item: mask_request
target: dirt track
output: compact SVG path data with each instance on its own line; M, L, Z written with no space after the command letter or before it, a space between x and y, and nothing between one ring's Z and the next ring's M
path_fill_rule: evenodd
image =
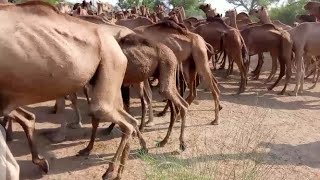
M235 95L239 81L238 74L233 75L228 80L221 78L225 72L219 72L218 74L222 95L221 99L223 107L220 117L220 125L216 126L209 125L214 116L212 96L207 92L200 90L198 96L199 105L192 104L187 115L187 122L186 137L188 150L175 156L185 160L191 160L206 163L210 162L222 161L218 154L222 151L224 159L233 161L246 160L247 155L240 159L235 158L239 152L234 150L235 142L232 134L239 133L243 135L251 128L259 127L258 131L248 138L256 137L260 134L266 135L256 139L253 146L258 146L263 150L262 154L265 160L259 166L272 166L272 173L268 174L268 179L290 179L294 180L307 179L320 179L320 98L320 85L312 90L306 90L303 95L296 97L276 95L283 86L278 87L273 91L268 91L263 83L269 71L270 67L265 67L268 71L264 71L259 81L249 81L247 91L241 95ZM21 179L99 179L104 172L118 145L121 134L118 129L114 130L111 136L104 136L100 131L93 153L88 158L80 157L74 157L76 153L87 145L89 139L91 127L90 120L87 115L87 105L83 97L80 101L84 124L84 128L77 130L69 130L66 142L58 144L51 144L41 133L58 127L60 121L57 116L49 113L53 105L52 101L29 106L28 109L35 113L37 118L37 144L42 155L47 158L50 164L50 171L48 175L42 175L39 169L31 163L31 158L25 136L18 125L14 124L15 131L14 136L15 140L9 145L21 168ZM168 144L162 148L155 147L156 142L165 136L169 118L169 114L162 118L155 117L156 126L147 129L144 134L151 154L158 154L167 155L177 151L179 147L179 123L176 123L174 131ZM146 171L150 169L148 165L134 154L139 147L138 139L133 139L132 152L125 169L123 179L146 179ZM159 103L160 98L158 94L154 93L154 106L156 111L162 110L164 103ZM140 116L139 100L133 99L133 115ZM76 117L69 106L64 116L70 121ZM305 90L312 85L308 79L305 84ZM109 123L101 123L99 127L106 127ZM292 91L294 87L292 83L288 89Z

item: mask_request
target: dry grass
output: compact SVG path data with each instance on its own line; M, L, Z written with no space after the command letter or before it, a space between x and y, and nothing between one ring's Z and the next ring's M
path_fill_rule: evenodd
M206 146L206 154L198 154L201 150L197 148L204 148L195 144L191 147L193 156L195 157L187 159L173 155L153 154L144 154L139 157L143 160L151 167L150 171L146 172L147 179L154 180L210 180L214 179L219 180L265 180L269 179L274 169L272 165L268 165L264 160L269 148L264 145L273 142L275 132L265 128L263 122L268 110L262 115L258 116L255 110L251 109L247 114L247 120L234 126L232 131L225 138L221 140L218 151ZM258 122L257 119L253 120L253 118L259 118ZM263 148L261 144L264 144Z

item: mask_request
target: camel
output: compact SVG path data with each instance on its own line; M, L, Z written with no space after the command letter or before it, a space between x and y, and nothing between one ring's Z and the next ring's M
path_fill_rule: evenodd
M248 63L245 58L246 52L246 48L243 40L238 30L227 25L221 18L217 17L213 18L210 17L206 19L208 23L200 25L193 30L193 32L198 34L202 36L214 49L219 50L224 49L229 59L232 59L238 65L241 76L241 80L239 89L238 94L244 92L247 81L247 67Z
M199 6L199 10L200 9L205 13L207 18L210 17L215 17L217 14L216 9L212 9L210 4L200 4Z
M304 9L310 13L310 15L312 15L316 17L318 21L319 18L320 20L320 2L313 1L309 1L304 7Z
M5 118L14 120L20 124L25 131L31 151L33 163L37 165L45 172L49 172L49 166L47 160L39 156L35 143L34 132L35 116L31 113L20 107L61 97L76 91L91 81L93 88L90 110L93 126L91 140L95 138L98 125L100 120L105 120L119 124L123 134L119 147L107 170L103 175L103 179L114 179L121 176L123 165L129 153L131 136L133 133L137 134L142 146L146 149L145 142L137 126L137 120L123 110L120 91L127 64L127 59L114 37L110 35L103 27L60 13L54 6L42 1L28 1L22 4L12 5L0 5L1 29L7 33L0 35L1 42L5 42L0 47L2 62L7 62L0 64L1 73L0 80L1 113ZM92 141L86 148L80 151L78 155L88 155L94 146Z
M6 133L4 128L1 124L0 126L0 163L0 171L1 169L0 179L17 180L19 180L20 170L20 168L16 160L15 159L6 143L5 134Z
M188 103L180 96L176 87L176 80L175 75L178 62L174 53L166 46L160 43L156 43L152 41L142 37L142 35L130 34L123 38L119 40L119 44L128 59L128 64L123 84L128 84L137 83L143 81L147 82L148 77L153 76L159 79L160 88L159 88L160 94L164 94L162 95L169 100L170 107L171 111L171 118L170 126L168 131L171 131L175 118L175 111L174 107L179 110L182 121L181 125L180 144L180 149L185 150L186 146L184 140L185 118L188 107ZM169 136L166 136L163 141L158 144L163 147L168 140Z
M250 10L249 15L251 15L256 17L260 20L262 24L273 24L278 28L282 28L280 29L287 30L292 29L292 27L283 23L278 20L272 20L271 22L271 20L268 13L266 8L262 6L261 8L255 9Z
M182 63L184 76L190 90L189 96L186 99L189 105L190 105L196 96L196 89L195 84L196 74L199 73L202 77L204 81L207 85L212 93L214 99L215 105L215 118L212 124L217 125L219 122L219 112L222 107L220 105L219 98L220 92L216 80L212 74L210 70L207 53L206 43L202 37L198 35L191 32L177 24L172 21L165 21L152 25L139 27L134 29L135 32L142 35L147 38L154 40L156 42L162 43L169 47L175 54L177 58L179 63ZM167 134L168 136L171 134Z
M278 58L280 65L280 74L278 78L274 84L267 89L271 90L275 87L286 73L286 81L283 89L280 94L284 94L286 90L288 84L292 73L291 70L291 62L292 44L289 33L281 29L276 28L273 24L265 24L263 25L251 26L241 31L242 36L249 50L249 55L261 54L264 52L270 52L272 59L272 64L276 64ZM272 71L268 79L273 77L271 76L275 74L276 69L272 69Z
M296 22L300 23L307 22L316 22L317 20L317 18L313 15L297 15L296 18Z
M116 21L115 25L116 24L119 25L124 26L130 29L133 29L137 27L149 25L154 24L149 18L143 17L137 17L139 18L131 19L123 19Z
M105 12L112 12L113 10L113 8L111 4L104 2L105 3L99 2L97 2L97 15L99 15Z
M294 60L297 65L296 80L296 84L294 90L291 94L297 96L298 94L303 92L303 86L305 73L305 69L304 65L303 58L305 55L312 56L320 56L320 52L318 48L320 44L320 42L317 37L319 37L319 35L320 25L316 22L309 22L307 23L303 23L292 29L288 31L290 33L293 43L293 50L295 54L295 58Z

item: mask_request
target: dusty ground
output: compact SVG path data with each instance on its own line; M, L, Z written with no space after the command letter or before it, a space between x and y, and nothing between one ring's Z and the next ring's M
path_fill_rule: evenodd
M267 136L256 140L260 148L264 149L263 155L265 160L260 166L271 166L272 170L267 179L288 179L292 180L311 179L320 179L320 105L319 98L320 85L312 90L306 90L303 95L296 97L276 95L283 86L278 87L273 91L267 91L267 86L263 84L270 67L265 67L263 74L258 81L249 81L247 91L241 95L235 95L238 85L238 77L237 73L228 79L223 79L224 71L218 73L222 93L221 102L223 109L221 113L220 125L216 126L209 125L214 116L212 96L207 92L199 90L197 100L201 103L198 105L192 104L187 115L187 122L186 137L188 148L185 152L176 155L180 159L199 161L207 163L221 161L218 154L223 151L225 160L240 160L234 157L240 152L227 149L237 145L232 140L232 135L248 127L260 127L261 134L267 132ZM87 145L89 139L91 127L90 120L87 115L87 103L82 97L80 101L84 124L84 128L77 130L68 130L67 141L59 144L51 144L41 133L58 127L60 121L55 114L48 114L53 105L52 101L29 106L29 109L37 115L37 145L42 155L47 158L50 164L50 173L44 176L37 167L30 162L31 157L24 134L19 126L15 124L14 141L9 145L21 168L21 179L99 179L107 167L107 163L113 156L119 141L121 134L118 129L114 130L111 136L104 136L100 131L93 153L88 158L80 157L75 157L76 153ZM162 148L157 148L155 143L165 136L169 118L169 113L163 118L155 118L156 126L147 129L144 134L151 154L171 154L179 149L179 123L176 123L174 131L168 145ZM133 138L132 152L125 169L123 179L147 179L146 172L150 167L134 154L139 147L138 140ZM154 93L154 106L156 111L160 111L165 104L159 102L160 98L158 94ZM139 100L133 99L133 115L140 116ZM70 121L76 117L69 106L66 111L66 118ZM311 86L309 79L305 84L306 89ZM99 127L106 127L109 123L101 123ZM288 90L293 90L293 83Z

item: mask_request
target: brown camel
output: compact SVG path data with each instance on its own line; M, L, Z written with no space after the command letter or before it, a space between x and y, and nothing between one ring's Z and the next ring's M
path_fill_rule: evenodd
M158 78L160 86L159 89L161 94L170 101L169 104L173 103L176 109L179 109L182 121L181 126L180 143L180 147L183 151L186 148L184 140L185 118L186 113L189 105L179 94L176 87L176 80L175 75L178 62L174 53L166 46L160 43L156 43L143 37L135 34L131 34L119 40L119 44L123 50L124 53L128 59L128 64L124 80L124 84L138 83L142 81L146 81L151 76ZM172 109L172 105L170 105L172 114L170 126L174 126L173 125L175 118L174 109ZM164 137L166 138L158 145L163 146L168 140L169 136ZM170 127L168 131L171 131L172 127Z
M207 18L210 17L215 17L217 14L216 9L212 9L211 5L209 4L201 4L199 5L199 9L200 9L205 13Z
M104 179L114 179L121 176L123 165L128 155L130 147L130 141L132 133L136 133L145 149L145 143L137 127L137 120L123 110L120 91L127 64L127 60L116 40L102 26L98 26L70 16L61 14L54 6L42 1L29 1L25 3L14 5L0 5L1 29L7 33L0 35L1 43L0 47L2 62L7 62L0 65L1 72L0 81L1 113L5 118L17 121L25 131L31 151L33 163L37 165L46 173L49 169L48 162L43 158L39 156L35 143L34 131L35 123L35 118L33 114L19 107L30 104L46 101L65 96L80 89L90 81L93 87L90 111L93 126L91 140L95 139L97 129L100 120L105 120L119 124L123 134L119 147L107 170L103 176ZM80 155L88 155L94 146L92 141L87 147L79 152Z
M288 31L290 33L293 43L293 50L295 54L295 60L294 60L297 65L296 81L296 85L292 95L293 95L297 96L298 94L303 92L303 86L305 73L305 69L303 60L303 56L307 55L310 56L320 56L320 52L318 48L316 48L320 46L319 36L320 28L320 24L316 22L311 22L307 23L303 23L292 29Z
M142 106L142 113L141 124L139 129L143 132L145 124L145 117L147 112L146 109L146 105L148 106L149 114L149 119L147 123L151 125L153 121L153 110L151 100L152 102L152 92L149 86L149 83L145 82L145 83L142 82L138 84L134 82L129 85L133 85L133 89L137 92L140 97L141 102ZM103 25L108 32L118 40L126 35L134 33L133 31L125 27L111 24L107 22L102 18L98 16L94 16L88 15L90 16L78 16L76 17L90 22L96 24ZM77 114L77 120L74 122L69 124L68 127L75 129L81 127L81 120L80 111L77 105L77 99L76 94L69 95L69 97L75 110ZM55 142L62 142L65 138L65 132L59 132L50 138ZM62 102L63 99L57 99L55 107L54 112L57 113L64 110L64 101ZM84 90L85 96L86 94L88 104L90 103L88 95L88 88L89 87L85 86ZM131 76L136 76L136 74L131 74L127 75L127 72L124 78L124 80L126 83ZM127 101L125 104L125 109L129 112L129 106ZM113 128L108 128L105 134L109 134Z
M200 25L192 31L200 35L216 50L225 50L228 57L228 59L232 59L238 66L241 76L241 80L239 89L238 94L244 92L247 82L247 67L248 63L244 56L246 53L246 48L243 40L239 31L238 30L227 25L221 18L217 17L212 18L210 16L207 20L208 23Z
M310 14L311 15L315 16L318 19L316 20L320 19L320 2L313 1L309 1L304 7L304 9L308 11Z
M152 25L139 27L134 29L135 32L153 40L156 42L162 43L172 49L178 59L179 63L182 63L184 75L190 90L189 95L186 100L190 105L196 96L196 89L195 84L196 74L199 73L200 74L212 93L214 99L215 105L215 118L212 124L218 124L219 120L219 111L221 108L219 100L219 96L220 92L217 85L217 82L211 72L210 69L208 60L206 43L201 36L190 32L186 29L177 24L172 21L165 21Z
M272 57L273 63L277 63L277 59L279 59L280 67L280 74L278 78L274 84L267 89L272 90L286 73L286 82L282 91L281 90L281 94L285 93L287 85L289 82L291 75L291 64L292 44L289 33L281 29L276 28L273 24L265 24L263 25L258 25L249 27L241 31L242 36L244 39L249 50L250 55L258 54L262 54L264 52L270 52ZM276 71L276 69L272 69L272 71ZM269 79L272 74L271 72Z
M115 25L116 24L119 25L124 26L130 29L133 29L137 27L149 25L154 24L149 18L143 17L138 17L134 19L124 19L116 21Z
M238 25L237 20L236 21L237 15L236 10L229 10L228 12L227 10L225 16L229 18L230 20L230 25L233 27L238 29ZM263 57L262 53L258 53L258 64L256 68L252 73L253 73L253 79L258 79L260 74L260 72L263 62ZM273 60L272 62L276 61L275 62L275 66L271 66L273 67L272 72L274 71L274 73L271 73L267 81L267 82L271 80L275 74L276 72L277 66L277 58L276 54L271 54ZM250 28L251 26L255 26L258 24L251 25L253 24L248 24L245 26L246 27L241 29ZM224 60L221 66L223 69L226 61ZM229 66L228 71L231 72L230 68L233 66L230 67L230 63L229 61ZM255 54L250 53L250 57ZM254 43L249 44L255 46ZM247 44L246 44L247 46L249 45ZM248 47L249 49L251 48L249 47ZM242 16L244 16L243 14ZM254 28L253 30L255 30Z
M272 20L271 22L271 20L268 13L266 8L262 6L263 7L257 8L259 9L254 9L250 10L249 15L255 16L256 17L260 20L262 24L273 24L278 28L282 28L280 29L287 30L292 29L292 27L283 23L278 20Z

